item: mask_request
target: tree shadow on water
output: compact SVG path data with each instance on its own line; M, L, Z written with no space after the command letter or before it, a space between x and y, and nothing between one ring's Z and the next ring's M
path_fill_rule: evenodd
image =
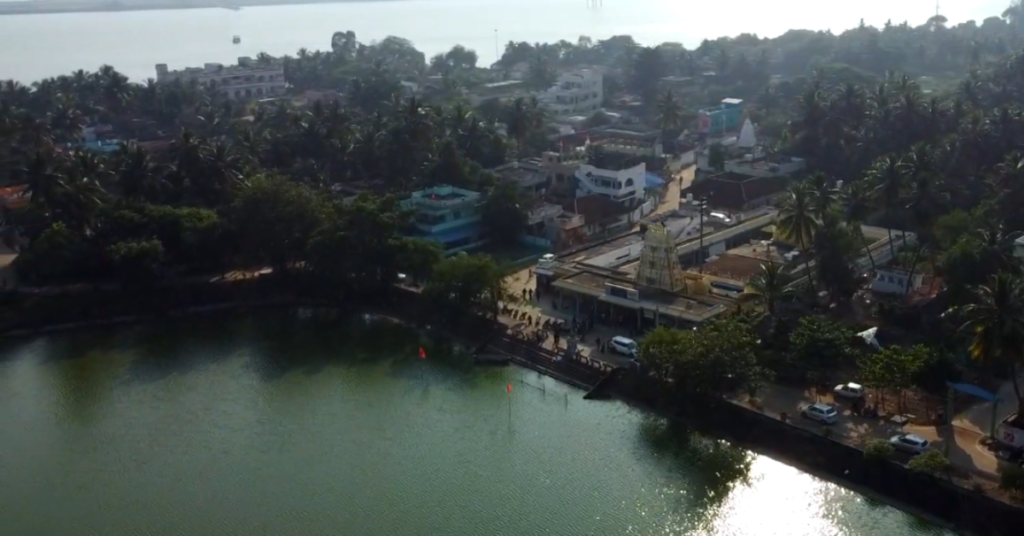
M132 359L126 370L126 377L130 382L145 383L160 381L174 375L185 374L235 356L245 344L248 321L244 318L212 319L201 317L175 319L157 324L143 324L133 330L130 337L121 343L131 353Z
M37 350L52 382L58 417L66 422L89 423L101 412L101 408L113 392L126 358L122 350L123 333L110 330L92 332L82 331L51 334L38 341Z
M753 457L749 452L735 447L723 441L703 436L681 425L656 416L646 415L641 422L639 434L641 444L649 453L662 460L687 483L683 496L686 503L680 505L680 512L686 512L685 518L696 527L706 527L714 520L720 507L735 486L749 483Z
M257 341L250 353L248 366L264 381L273 381L293 372L299 371L306 374L317 374L332 366L350 366L355 367L380 363L403 355L416 356L417 344L422 344L418 333L413 328L385 319L360 315L346 315L328 311L305 311L262 322L257 329Z

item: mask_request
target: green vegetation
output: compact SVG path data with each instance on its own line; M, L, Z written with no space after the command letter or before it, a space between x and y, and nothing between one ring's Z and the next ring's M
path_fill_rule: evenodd
M1024 468L1017 465L1007 464L1001 464L999 467L999 475L1000 477L999 488L1010 493L1011 497L1019 501L1024 500Z
M704 394L720 395L742 389L752 393L767 379L766 373L758 363L756 335L752 326L741 318L730 318L716 321L696 330L672 330L660 328L646 336L641 343L641 356L644 366L659 379L670 381L681 391Z
M457 322L471 313L493 315L504 294L499 265L485 256L461 255L445 260L436 246L409 237L410 216L397 201L417 189L444 183L484 192L483 223L497 247L512 247L528 224L525 209L537 200L485 170L556 147L544 104L526 92L501 99L467 100L467 91L520 74L527 89L544 89L566 68L597 65L605 69L606 108L625 100L624 114L662 130L666 140L687 129L696 110L729 97L744 98L768 153L806 157L811 171L795 179L780 208L775 237L801 251L801 270L784 274L770 264L752 281L741 301L762 308L766 314L725 318L693 331L655 331L643 341L642 362L651 372L680 389L714 395L758 388L767 378L824 385L859 374L867 386L900 394L915 386L934 392L964 372L1014 377L1024 362L1024 285L1012 242L1024 232L1024 162L1018 142L1024 134L1024 61L1021 7L1018 1L999 17L952 26L939 14L916 28L906 23L853 29L840 33L794 30L771 40L747 34L705 41L692 51L675 42L642 47L629 36L538 44L510 42L493 69L480 68L476 52L457 46L430 59L398 36L364 45L353 32L335 32L328 51L301 50L293 57L258 56L257 63L282 63L290 94L273 102L239 103L195 82L133 84L110 66L39 81L29 87L10 80L0 84L0 185L24 185L31 198L28 207L2 213L4 241L21 244L16 266L20 281L37 286L83 283L145 286L242 269L272 269L276 277L312 280L317 295L356 304L385 298L401 273L420 283L441 317ZM857 262L868 242L860 224L888 228L888 255L908 273L940 277L941 289L928 308L919 308L903 295L868 312L906 335L908 344L876 351L857 344L850 318L866 266ZM83 125L107 124L123 140L157 140L156 149L131 141L108 155L73 149L81 142ZM326 91L324 99L307 102L297 98L307 90ZM712 167L724 169L726 153L714 145ZM893 229L914 232L916 243L901 244ZM950 357L966 349L978 363L963 364ZM424 90L411 95L402 82L425 82ZM614 122L611 115L594 113L589 124ZM341 192L367 192L346 202ZM873 269L879 250L866 253ZM1014 380L1022 414L1024 395Z
M911 459L907 466L912 470L939 476L947 476L952 468L950 462L940 451L934 450L929 450Z
M894 455L895 450L889 442L883 439L876 439L869 442L864 449L865 458L873 460L888 460Z

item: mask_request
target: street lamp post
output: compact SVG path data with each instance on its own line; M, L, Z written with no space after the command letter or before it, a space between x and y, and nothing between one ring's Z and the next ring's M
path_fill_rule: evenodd
M696 261L698 265L699 273L703 274L703 255L704 257L703 248L704 224L704 214L707 204L708 196L700 196L699 203L699 246L696 255Z

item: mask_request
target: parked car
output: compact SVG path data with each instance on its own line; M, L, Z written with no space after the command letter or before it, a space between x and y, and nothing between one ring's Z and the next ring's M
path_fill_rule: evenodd
M632 358L636 358L639 354L639 346L635 341L626 337L616 336L610 340L610 346L613 351L619 354Z
M929 447L929 442L925 439L919 436L912 434L902 434L891 437L890 444L894 449L916 455L923 453Z
M806 418L826 424L832 424L836 422L838 418L838 413L832 406L821 403L814 403L801 408L801 414Z
M859 399L865 397L865 389L862 385L851 382L838 385L834 388L834 396L839 397L853 399Z

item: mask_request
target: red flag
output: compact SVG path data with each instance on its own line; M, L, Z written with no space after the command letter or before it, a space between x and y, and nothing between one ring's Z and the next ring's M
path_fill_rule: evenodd
M508 384L507 385L507 393L511 393L512 391L512 384L510 383Z
M422 359L426 359L427 356L425 351L423 347L420 347L419 350L419 357Z

